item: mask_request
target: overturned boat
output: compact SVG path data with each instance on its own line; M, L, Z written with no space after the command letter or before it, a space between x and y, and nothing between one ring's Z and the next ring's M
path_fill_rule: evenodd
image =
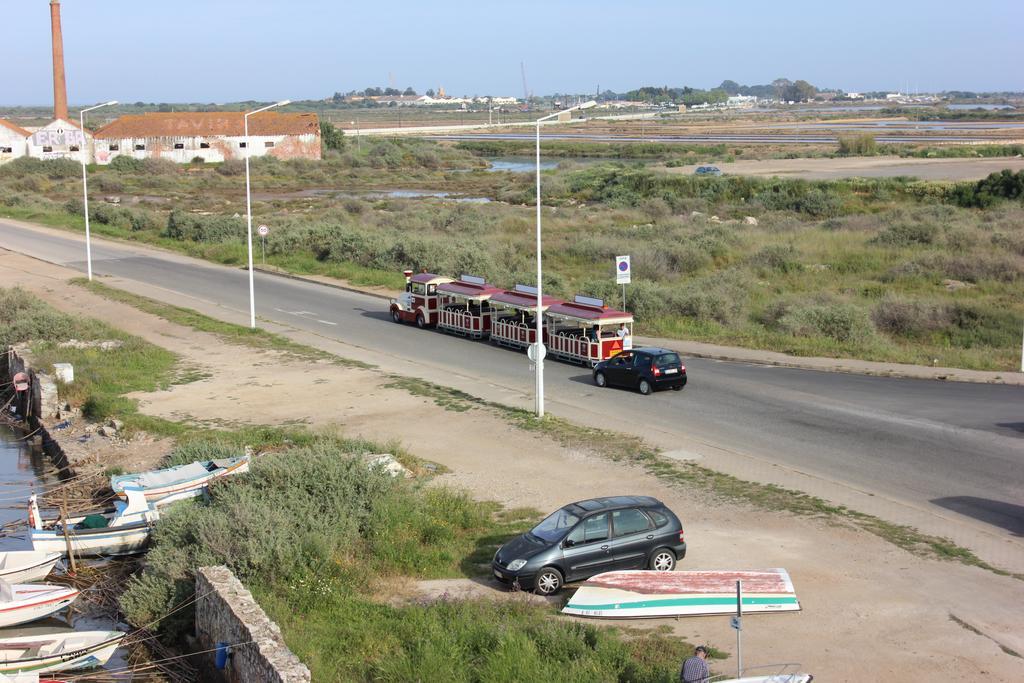
M80 594L77 589L51 584L12 584L0 580L0 627L14 626L45 618L69 606Z
M107 663L126 635L119 631L76 631L70 628L39 627L0 630L0 674L41 673L87 669L102 666Z
M31 528L31 542L36 551L66 554L69 546L76 556L100 556L129 554L141 551L149 541L153 526L159 517L159 513L154 506L147 501L141 489L126 486L125 492L128 501L115 501L115 511L70 517L64 525L58 520L43 520L40 515L35 493L29 499L29 524Z
M757 571L691 571L657 572L634 570L610 572L596 575L582 584L563 609L563 613L580 616L606 618L637 618L728 614L736 612L736 581L743 581L743 613L762 612L799 611L800 607L790 578L785 568Z
M147 500L160 505L202 495L213 480L228 476L248 472L252 458L246 455L239 457L201 461L159 470L112 476L110 482L111 488L118 497L125 499L125 487L136 487L142 490Z
M20 551L0 552L0 579L9 583L25 583L44 580L51 572L63 554L56 552Z

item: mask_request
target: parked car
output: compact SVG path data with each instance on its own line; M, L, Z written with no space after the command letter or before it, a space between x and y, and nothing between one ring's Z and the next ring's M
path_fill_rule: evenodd
M610 359L597 363L593 369L593 380L598 387L619 386L637 389L642 394L647 395L656 389L669 387L677 391L681 390L687 383L686 369L680 357L676 352L666 349L654 347L644 347L621 353Z
M714 166L700 166L696 168L695 173L697 175L705 175L722 176L722 171L718 167Z
M617 496L585 500L569 504L552 513L530 531L506 543L496 552L492 561L493 576L499 581L544 595L554 595L565 583L583 580L604 572L629 569L650 569L656 571L672 571L686 553L684 532L678 517L657 499L645 496Z

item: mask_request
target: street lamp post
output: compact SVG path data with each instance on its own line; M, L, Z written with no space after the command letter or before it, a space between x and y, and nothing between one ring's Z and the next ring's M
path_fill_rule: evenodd
M541 123L558 116L563 113L590 108L596 105L596 101L591 100L567 109L558 111L535 120L536 130L536 237L537 283L536 342L534 354L534 359L536 370L535 408L537 417L541 419L544 415L544 399L543 366L545 352L542 333L543 327L542 300L542 260L541 223L542 219L540 149L540 135Z
M251 192L250 171L251 141L249 137L248 122L248 117L254 114L262 112L272 108L289 104L291 100L284 100L244 114L245 160L246 191L247 233L248 263L250 310L250 327L255 330L256 326L254 291L254 272L253 261L252 228Z
M82 167L83 187L83 201L85 225L85 235L87 262L87 272L88 280L92 281L91 247L89 213L88 204L86 158L88 154L86 145L84 121L84 113L96 109L106 106L117 104L117 101L111 101L80 110L80 131L82 135L82 143L80 147L80 158Z

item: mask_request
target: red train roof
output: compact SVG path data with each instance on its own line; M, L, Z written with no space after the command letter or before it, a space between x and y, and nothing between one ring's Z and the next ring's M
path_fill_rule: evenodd
M432 273L419 273L412 276L411 281L412 283L428 284L438 280L450 281L452 279Z
M502 291L502 288L485 283L480 284L472 282L457 280L438 285L438 291L464 298L481 300L488 299L493 295Z
M493 302L506 304L518 308L536 310L537 304L537 295L521 291L506 290L491 296L490 300ZM542 308L546 310L549 307L555 304L560 304L565 302L554 297L542 295Z
M633 318L632 313L594 305L590 305L576 302L565 302L548 307L547 315L576 319L588 322L607 323L632 322Z

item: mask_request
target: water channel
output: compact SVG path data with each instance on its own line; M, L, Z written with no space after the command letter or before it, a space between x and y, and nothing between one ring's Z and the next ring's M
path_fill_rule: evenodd
M40 493L59 483L60 479L57 469L39 446L32 446L19 434L5 425L0 425L0 524L6 525L10 523L27 520L27 500L33 490ZM20 635L27 629L65 629L69 626L77 630L101 630L124 629L125 625L89 613L87 604L82 604L81 596L69 611L60 613L50 618L0 630L0 637ZM27 524L0 535L0 551L31 550L31 542L27 538ZM126 648L120 648L102 669L108 672L118 671L120 677L127 666ZM76 678L81 672L73 672ZM121 680L132 680L127 676ZM63 565L58 564L58 572Z

